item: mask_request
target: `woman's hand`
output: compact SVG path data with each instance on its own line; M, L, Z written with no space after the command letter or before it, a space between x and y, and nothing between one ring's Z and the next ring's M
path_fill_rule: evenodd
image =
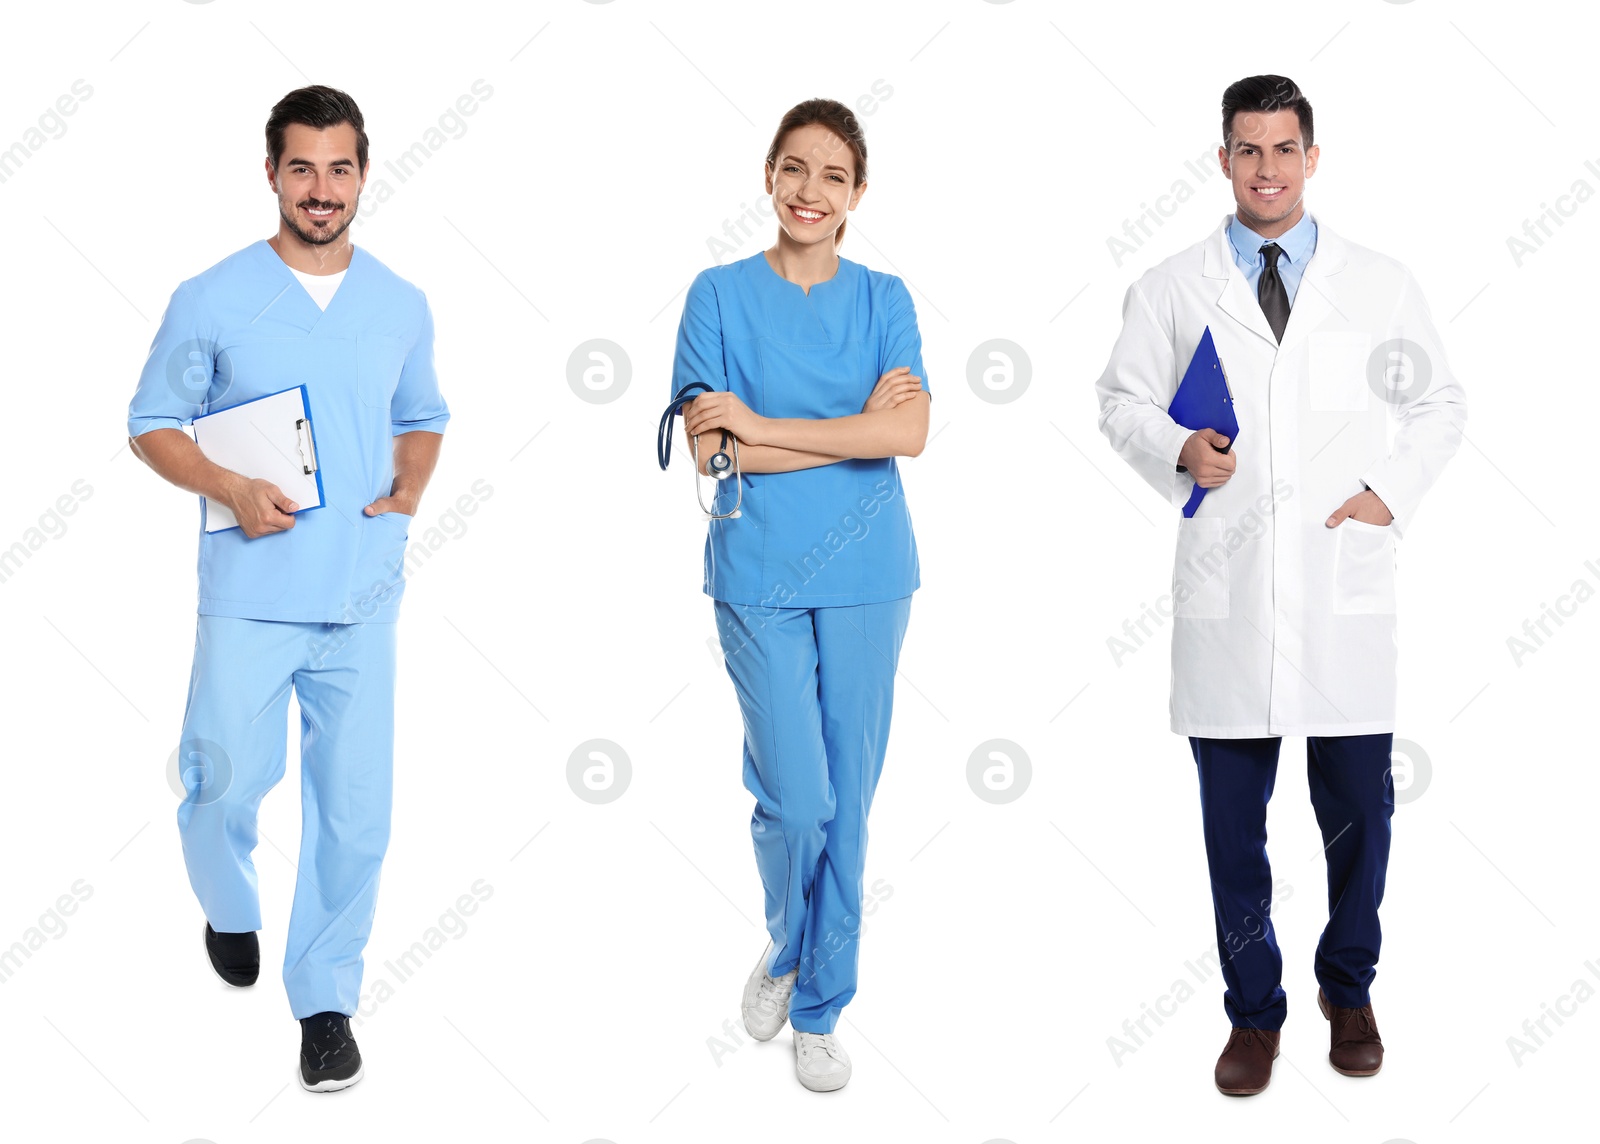
M862 409L862 413L890 409L914 397L921 389L921 378L911 374L909 365L887 371L877 382Z
M684 430L692 436L706 433L718 429L725 429L745 445L763 445L763 432L767 419L755 413L731 392L719 391L701 394L683 408Z

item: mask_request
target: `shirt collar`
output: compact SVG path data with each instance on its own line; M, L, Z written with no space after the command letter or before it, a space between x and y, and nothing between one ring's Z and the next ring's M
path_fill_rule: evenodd
M1254 265L1264 258L1259 248L1269 241L1276 242L1283 252L1280 258L1286 258L1295 265L1303 265L1315 243L1316 225L1312 215L1308 210L1297 223L1286 232L1275 239L1264 238L1238 220L1237 214L1231 216L1228 228L1229 239L1237 257L1246 264Z

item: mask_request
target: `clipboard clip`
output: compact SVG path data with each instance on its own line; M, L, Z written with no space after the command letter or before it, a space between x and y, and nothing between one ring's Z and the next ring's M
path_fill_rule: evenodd
M1222 379L1227 398L1227 403L1236 409L1236 405L1224 364L1218 356L1217 367ZM1233 443L1230 439L1228 446L1219 449L1213 446L1216 451L1223 454L1230 452Z
M314 444L311 434L309 421L305 418L296 418L296 425L297 441L304 473L308 475L315 473L318 468L314 450Z

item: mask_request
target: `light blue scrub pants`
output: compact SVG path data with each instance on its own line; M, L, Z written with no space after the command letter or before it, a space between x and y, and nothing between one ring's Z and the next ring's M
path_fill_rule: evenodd
M296 885L287 935L283 978L296 1020L329 1010L354 1016L358 1007L365 946L372 928L381 862L388 844L391 811L396 623L302 623L200 615L178 767L187 794L176 815L191 885L212 928L221 933L262 930L256 869L251 855L258 843L257 812L263 798L285 775L287 706L292 686L301 710L302 825Z
M764 888L767 928L775 946L767 971L775 977L800 968L788 1015L796 1031L832 1033L841 1010L856 993L868 813L884 760L891 718L894 678L912 601L909 596L882 603L818 608L769 608L713 601L727 670L735 685L744 722L743 784L757 799L751 823L757 865Z

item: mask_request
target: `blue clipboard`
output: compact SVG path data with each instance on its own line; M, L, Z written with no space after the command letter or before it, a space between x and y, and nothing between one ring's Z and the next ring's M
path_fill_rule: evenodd
M1234 402L1224 368L1216 351L1211 331L1207 325L1167 411L1175 423L1192 430L1211 429L1229 438L1229 450L1236 441L1239 429ZM1197 484L1183 509L1183 516L1190 519L1208 490Z

